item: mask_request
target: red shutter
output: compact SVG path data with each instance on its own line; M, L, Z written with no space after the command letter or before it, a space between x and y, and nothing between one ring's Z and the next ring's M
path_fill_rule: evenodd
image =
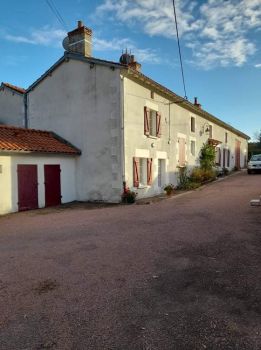
M152 184L152 158L148 158L147 161L147 184L150 185Z
M178 139L179 145L179 166L184 166L185 164L185 143L186 143L184 138L180 138Z
M144 134L148 136L150 134L149 121L149 116L150 112L149 108L145 106L144 109Z
M161 136L161 115L158 111L156 114L156 136L159 137Z
M135 158L134 156L133 161L133 186L135 187L139 187L139 158Z

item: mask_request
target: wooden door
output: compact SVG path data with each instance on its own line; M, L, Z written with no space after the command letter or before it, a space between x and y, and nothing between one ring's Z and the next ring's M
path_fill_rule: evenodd
M21 211L27 210L34 209L38 208L38 193L37 170L37 165L31 165L25 164L27 165L17 165L18 187L18 210Z
M44 165L45 188L45 205L46 207L51 206L53 206L61 204L61 192L60 171L60 165Z

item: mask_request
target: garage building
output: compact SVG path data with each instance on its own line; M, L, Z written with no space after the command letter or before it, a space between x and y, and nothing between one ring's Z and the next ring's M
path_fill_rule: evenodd
M56 205L72 201L76 199L75 166L76 160L81 153L79 150L57 135L51 132L31 129L27 129L10 126L0 125L0 214L39 208Z

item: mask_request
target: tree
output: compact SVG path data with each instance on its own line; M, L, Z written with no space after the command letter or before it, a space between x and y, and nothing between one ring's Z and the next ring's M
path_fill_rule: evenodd
M261 129L260 131L256 131L254 134L254 139L255 137L256 143L259 145L257 146L261 146Z

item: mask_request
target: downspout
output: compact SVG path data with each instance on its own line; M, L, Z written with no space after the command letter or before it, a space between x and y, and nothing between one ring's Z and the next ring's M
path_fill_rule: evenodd
M24 94L24 127L27 128L28 128L28 95L26 91Z
M125 192L126 188L125 167L125 131L124 127L125 123L125 118L124 114L125 110L124 99L124 76L120 75L121 83L121 151L122 169L122 180L123 192Z

